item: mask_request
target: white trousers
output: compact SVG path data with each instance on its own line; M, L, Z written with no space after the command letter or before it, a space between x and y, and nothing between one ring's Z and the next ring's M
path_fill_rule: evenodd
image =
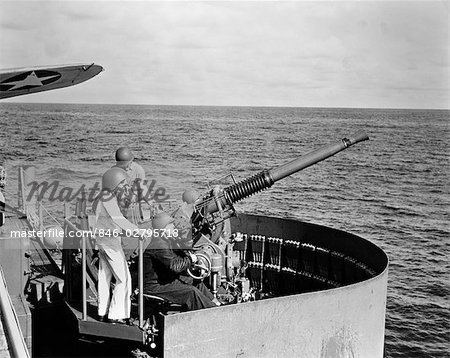
M108 314L108 319L125 319L130 318L131 300L131 278L125 256L119 242L119 246L115 245L113 247L101 245L99 245L99 261L98 284L98 314L102 316ZM116 283L110 298L110 284L113 276L114 276Z

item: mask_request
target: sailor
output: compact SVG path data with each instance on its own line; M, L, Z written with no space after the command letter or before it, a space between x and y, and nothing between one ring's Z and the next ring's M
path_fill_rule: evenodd
M160 212L152 219L153 231L153 237L151 242L144 252L144 293L158 296L174 303L182 305L189 310L194 310L217 306L213 301L214 297L202 282L198 283L194 286L193 279L186 275L186 270L192 266L197 260L196 255L186 250L182 250L178 244L177 232L174 225L174 219L168 214L164 212Z
M134 161L134 155L131 150L127 147L121 147L115 152L115 157L116 163L114 167L118 167L123 169L126 171L128 178L128 183L133 189L136 185L139 189L142 186L144 186L145 174L143 167ZM141 189L146 189L145 187Z
M196 201L200 198L200 194L194 189L188 189L183 192L182 197L182 204L176 211L171 214L174 219L174 226L178 229L178 236L183 242L192 247L192 214L193 216Z
M135 223L137 223L143 219L143 212L140 204L142 200L146 201L149 205L153 205L148 198L148 189L145 180L145 172L142 166L134 161L134 155L128 147L121 147L116 150L115 157L116 163L114 167L119 167L126 171L128 178L127 182L132 189L132 195L124 205L123 211L126 217Z
M99 253L98 292L98 313L100 321L108 321L112 323L126 323L130 316L131 302L131 278L126 259L121 244L121 232L132 233L137 233L138 227L125 218L120 211L119 204L121 201L121 196L126 196L129 190L128 177L126 173L122 168L114 167L104 173L102 180L102 191L93 206L96 216L97 241L96 242ZM115 279L115 285L112 294L110 298L110 285L113 275Z

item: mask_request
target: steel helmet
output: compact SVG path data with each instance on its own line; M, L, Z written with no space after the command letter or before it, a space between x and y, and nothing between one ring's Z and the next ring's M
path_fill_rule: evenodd
M116 151L115 156L115 158L117 162L129 162L133 160L134 158L134 156L131 150L127 147L121 147Z
M193 204L200 196L200 194L194 189L188 189L183 192L182 197L183 202L187 203L188 204Z
M111 191L115 190L120 183L128 179L127 173L122 169L117 167L113 167L108 170L103 174L102 179L102 189L107 189Z
M168 224L172 223L175 219L171 216L165 212L160 212L153 217L152 222L152 228L155 229L160 230L165 228Z

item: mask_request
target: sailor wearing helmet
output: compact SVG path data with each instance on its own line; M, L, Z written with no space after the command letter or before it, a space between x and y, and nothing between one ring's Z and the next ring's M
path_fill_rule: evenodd
M138 181L142 181L145 180L145 172L141 165L140 165L134 161L135 157L131 150L127 147L121 147L116 151L115 156L116 162L115 167L123 168L126 172L128 177L128 184L131 186Z
M116 163L114 167L124 169L128 177L127 182L131 187L133 195L129 198L129 202L124 203L122 210L127 218L131 220L132 222L137 223L143 220L144 215L140 203L143 200L152 206L152 202L148 200L148 189L145 180L145 172L142 166L134 161L135 158L133 152L127 147L121 147L116 150L115 157Z
M175 231L174 219L168 214L164 212L160 212L152 219L152 223L154 234L151 242L144 252L144 293L157 296L178 304L182 305L189 310L193 310L211 307L215 307L214 298L205 285L201 282L194 286L192 278L186 275L186 271L197 261L196 255L185 250L180 249L177 242L178 239Z
M200 194L194 189L186 189L182 195L182 203L180 207L170 215L174 218L174 224L177 229L179 234L178 237L190 248L192 248L192 223L191 219L194 212L195 206L196 201L200 198Z
M128 177L126 173L122 168L114 167L104 173L102 177L102 191L94 203L93 208L96 214L96 226L98 234L96 244L99 251L98 296L98 313L100 321L108 321L114 323L125 323L130 318L131 300L131 277L121 243L121 232L135 232L139 228L123 216L120 210L119 205L127 195L130 189L127 181ZM116 282L112 294L110 298L110 285L113 275Z

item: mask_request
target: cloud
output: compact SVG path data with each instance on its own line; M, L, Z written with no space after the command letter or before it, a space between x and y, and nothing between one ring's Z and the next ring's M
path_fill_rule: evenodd
M399 106L442 106L442 98L448 91L448 41L447 10L438 2L229 2L125 2L121 1L81 2L3 2L0 20L2 31L2 66L49 64L94 61L103 65L107 71L84 87L84 91L104 87L95 97L103 102L206 104L319 105L327 106L331 104L370 106L383 104L393 105L389 98L395 90ZM438 100L420 98L421 90L436 89L443 93Z
M25 24L17 23L11 20L7 19L2 19L0 23L0 27L1 31L6 31L10 30L17 31L25 31L29 29L29 26Z

